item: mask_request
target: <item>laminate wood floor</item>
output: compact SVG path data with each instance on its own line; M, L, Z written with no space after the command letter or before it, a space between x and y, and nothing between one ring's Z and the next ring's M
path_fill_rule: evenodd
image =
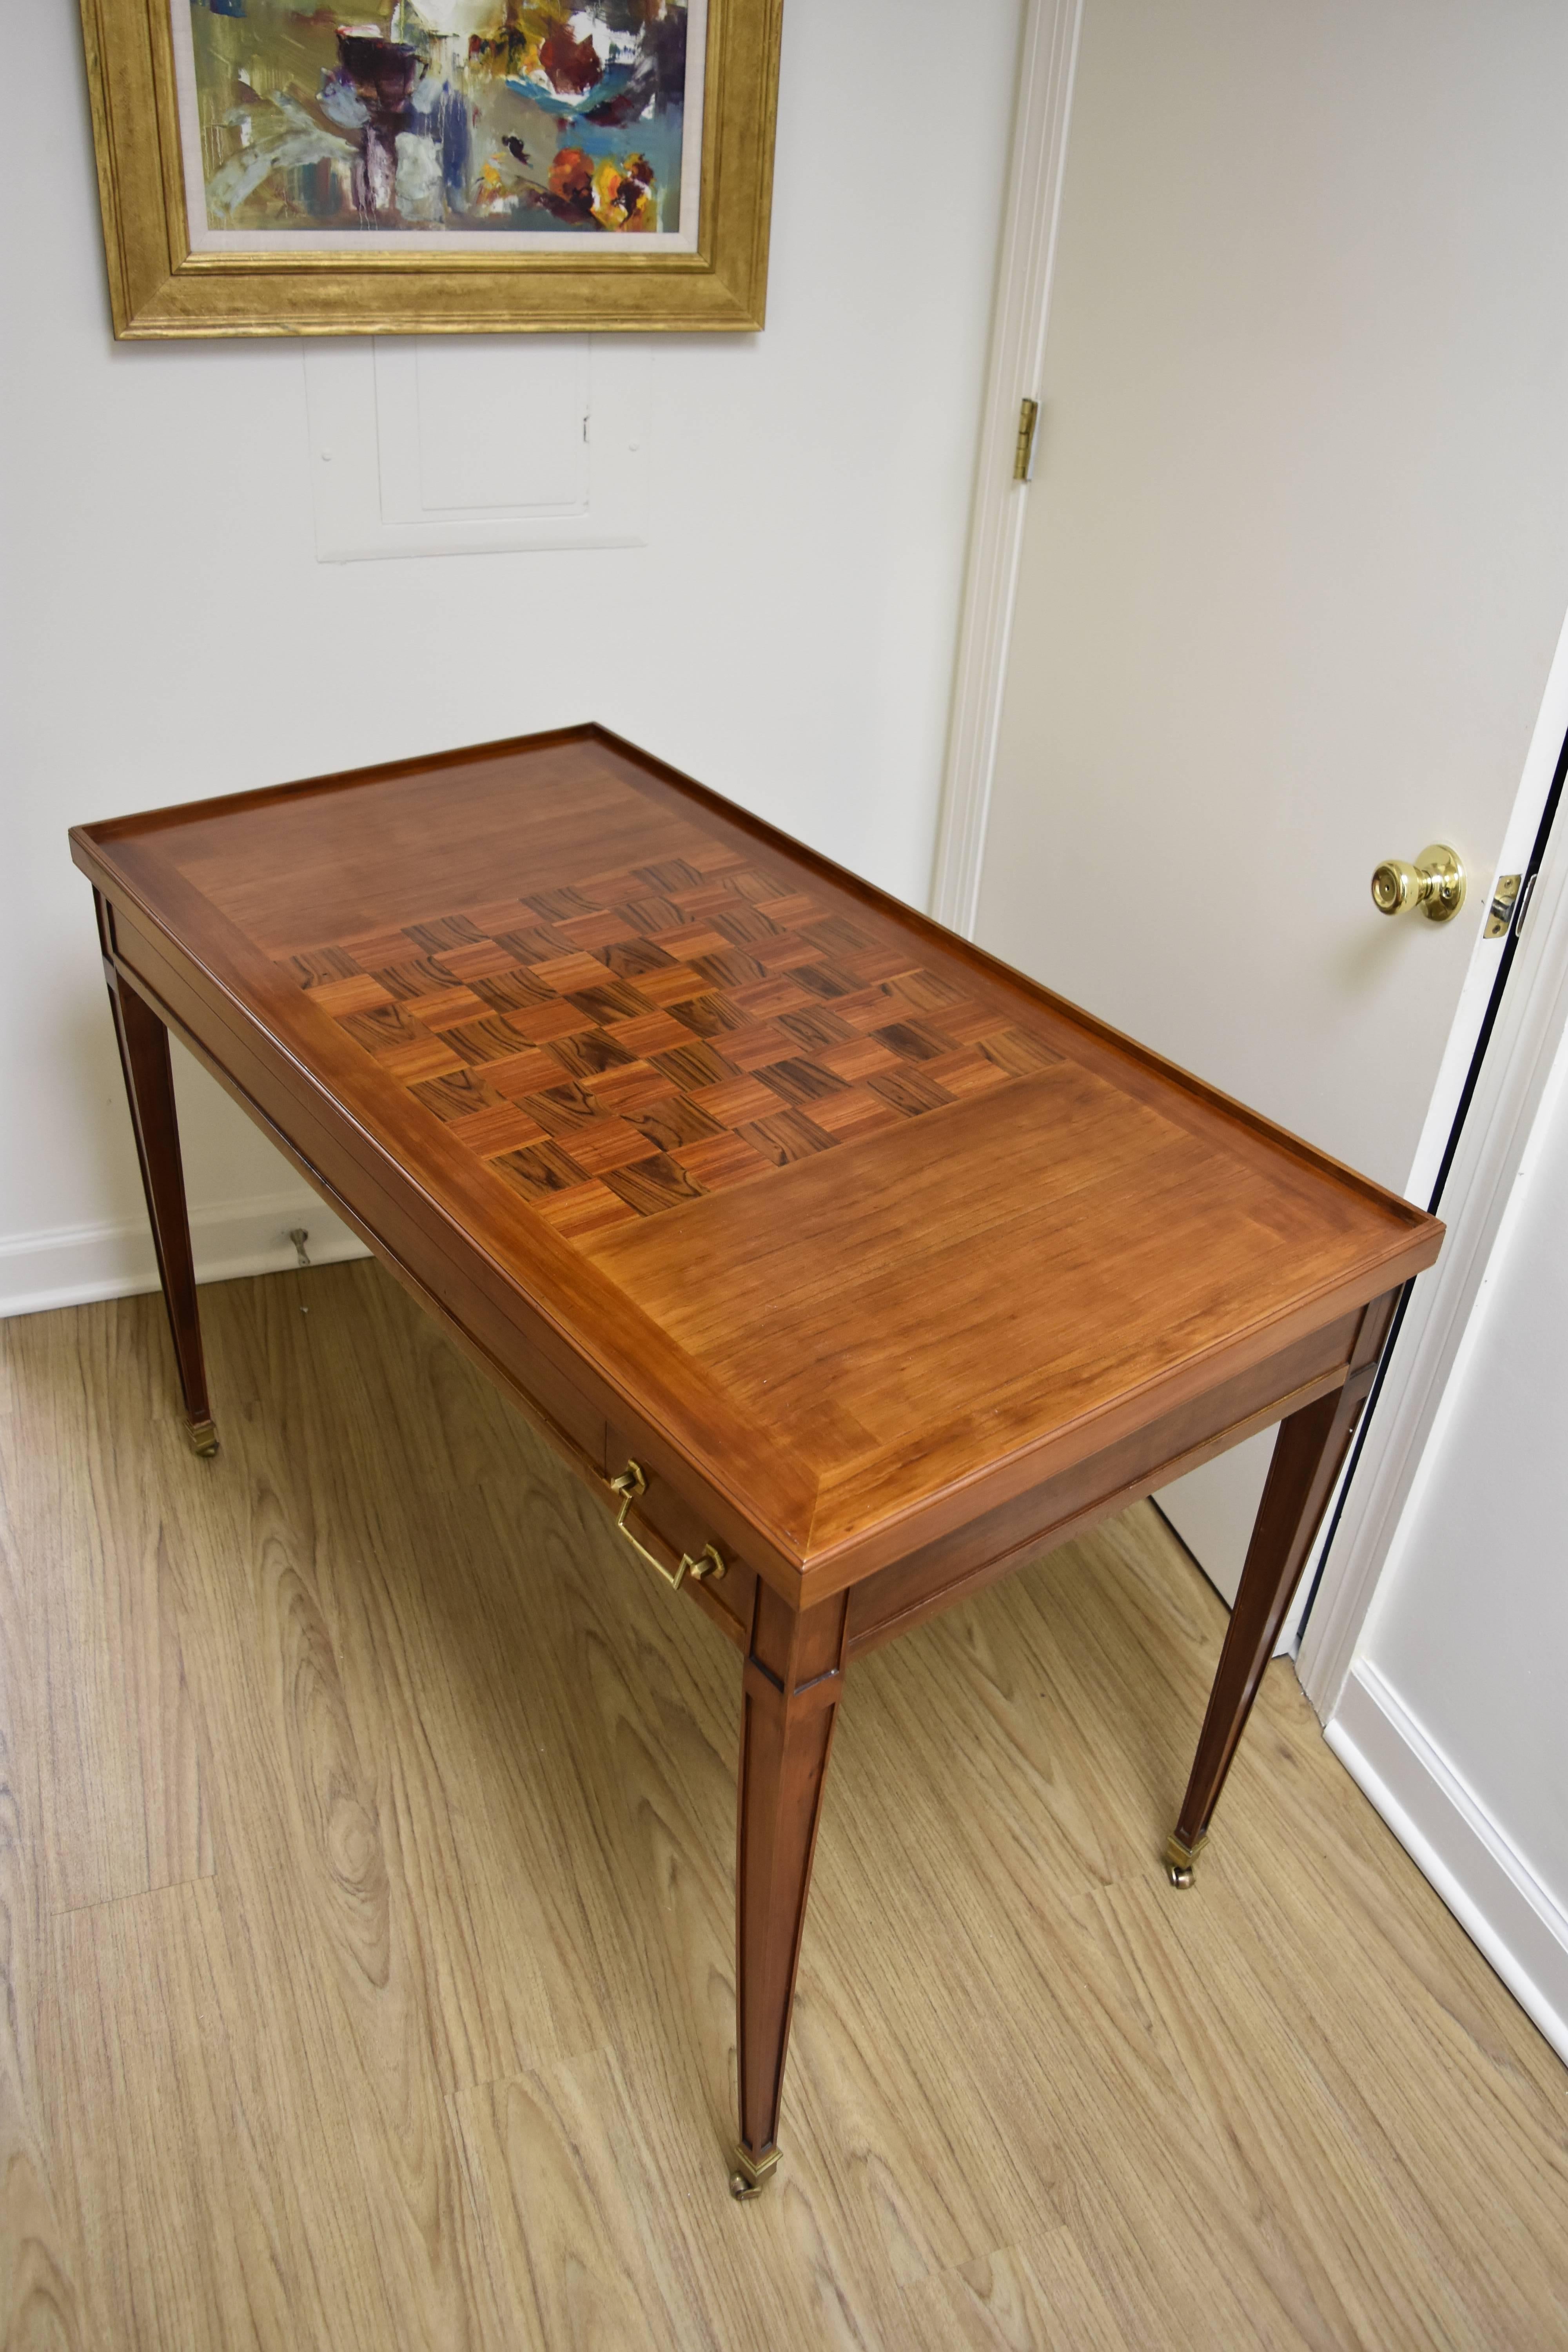
M780 2177L745 2207L724 2189L733 2099L731 1889L738 1662L715 1630L621 1554L605 1514L382 1274L363 1262L203 1293L223 1453L202 1464L185 1451L156 1298L12 1321L0 1347L0 2294L7 2347L1540 2347L1568 2345L1568 2075L1328 1752L1287 1665L1274 1665L1193 1893L1174 1895L1158 1868L1224 1623L1220 1604L1146 1506L857 1666L834 1759L801 1975Z

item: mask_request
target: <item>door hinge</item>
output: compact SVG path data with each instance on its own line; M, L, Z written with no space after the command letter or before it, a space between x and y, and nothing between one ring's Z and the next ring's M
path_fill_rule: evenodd
M1040 404L1033 398L1026 397L1021 402L1014 459L1013 478L1016 482L1028 483L1032 478L1036 436Z

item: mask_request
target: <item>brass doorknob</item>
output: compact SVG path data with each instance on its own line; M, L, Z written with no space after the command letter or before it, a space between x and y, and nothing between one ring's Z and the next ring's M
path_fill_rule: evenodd
M1462 908L1466 893L1466 874L1457 852L1444 844L1427 845L1414 864L1397 859L1384 860L1374 870L1371 884L1373 900L1380 914L1393 916L1421 908L1431 921L1442 923L1452 919Z

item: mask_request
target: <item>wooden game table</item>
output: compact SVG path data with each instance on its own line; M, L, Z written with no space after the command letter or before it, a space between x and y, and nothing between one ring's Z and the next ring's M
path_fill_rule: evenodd
M1400 1286L1437 1255L1440 1224L605 730L590 726L120 819L72 831L72 856L89 879L191 1438L198 1454L218 1444L205 1383L168 1053L172 1029L317 1190L603 1496L632 1553L721 1629L742 1656L737 1902L740 2140L731 2186L753 2194L773 2166L794 1985L833 1726L853 1660L1260 1429L1282 1424L1166 1868L1185 1885L1367 1390Z

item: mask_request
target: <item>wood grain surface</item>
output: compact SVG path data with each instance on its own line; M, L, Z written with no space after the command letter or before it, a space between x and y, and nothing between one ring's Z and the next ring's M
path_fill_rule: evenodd
M1545 2347L1568 2345L1568 2076L1327 1751L1286 1665L1271 1666L1196 1890L1174 1895L1158 1869L1226 1622L1220 1605L1146 1505L860 1662L841 1708L798 1985L784 2162L764 2199L737 2206L723 2186L735 2093L732 1837L739 1700L733 1648L622 1552L600 1508L384 1274L360 1264L206 1289L202 1308L225 1451L200 1463L186 1449L155 1297L10 1322L0 1334L0 2339L7 2347Z
M1436 1256L1438 1223L603 729L591 726L76 828L72 854L100 892L118 982L172 1022L321 1188L525 1388L552 1370L618 1426L757 1571L807 1605L1266 1366L1397 1287Z

